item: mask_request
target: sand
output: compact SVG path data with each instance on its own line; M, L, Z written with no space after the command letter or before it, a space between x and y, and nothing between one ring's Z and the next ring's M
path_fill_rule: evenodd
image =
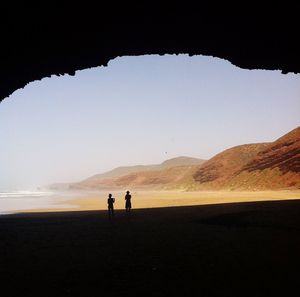
M249 192L216 191L194 192L172 191L132 191L132 205L134 209L182 206L206 205L213 204L243 202L268 201L289 200L300 199L300 191L265 191ZM88 193L82 197L82 192L81 197L75 198L68 201L60 202L63 204L68 204L69 208L59 207L59 204L54 205L53 208L43 209L34 209L18 211L19 212L37 212L70 211L107 210L107 201L106 194L102 193ZM115 209L124 209L125 205L124 196L124 192L112 192L114 197L116 198Z
M1 296L57 297L62 296L158 296L229 296L249 297L258 296L295 296L299 289L298 272L300 265L300 200L287 200L282 201L230 203L209 205L142 209L135 209L130 215L121 210L117 210L113 219L109 219L106 210L85 211L22 213L0 217L0 268ZM99 207L92 204L86 200L88 207Z

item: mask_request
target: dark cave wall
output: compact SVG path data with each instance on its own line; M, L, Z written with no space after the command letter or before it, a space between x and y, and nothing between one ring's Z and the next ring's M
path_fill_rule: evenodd
M45 1L37 6L26 3L16 5L12 3L1 11L0 30L1 38L0 101L16 90L23 87L29 82L53 75L74 74L78 70L107 64L113 58L126 55L163 54L173 54L208 55L226 59L237 66L249 69L258 69L279 70L285 73L291 72L300 73L300 47L298 43L298 4L293 7L274 4L268 8L242 5L232 8L209 5L193 6L183 2L164 7L154 2L140 2L134 5L124 1L122 5L113 1L97 6L54 1L50 2Z

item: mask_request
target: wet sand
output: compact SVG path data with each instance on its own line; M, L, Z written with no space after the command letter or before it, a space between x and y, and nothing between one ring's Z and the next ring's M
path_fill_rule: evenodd
M189 206L213 204L242 202L271 201L296 199L300 199L300 191L260 191L256 192L246 191L239 192L225 191L211 191L195 192L173 191L132 191L132 204L134 209L147 208L169 207L180 206ZM70 211L107 210L107 193L96 193L92 194L88 193L84 194L81 193L81 197L75 198L61 202L61 203L70 206L67 208L63 207L59 208L59 204L53 205L53 208L43 209L36 209L26 210L25 212L37 212ZM116 200L114 207L117 209L124 209L125 205L124 196L124 192L112 192ZM23 210L18 212L24 212Z
M0 217L0 264L1 296L177 296L294 296L299 290L298 273L300 265L300 201L296 200L282 201L231 203L208 205L143 209L134 209L130 215L121 210L117 210L113 219L109 220L106 211L91 211L23 213Z

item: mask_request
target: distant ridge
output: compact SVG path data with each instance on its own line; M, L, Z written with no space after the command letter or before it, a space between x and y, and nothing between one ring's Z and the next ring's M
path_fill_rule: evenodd
M199 166L205 162L205 160L201 159L183 156L173 158L165 161L160 164L148 165L140 165L123 167L119 167L107 172L100 174L95 175L84 180L78 183L74 183L70 185L70 188L75 189L93 189L112 188L116 188L128 185L129 180L134 185L138 184L140 186L148 186L152 184L153 187L155 185L149 181L150 176L159 175L160 172L171 168L189 166ZM162 184L165 184L166 177L162 179ZM170 178L167 179L171 182ZM171 170L169 170L170 175ZM159 180L157 178L157 183Z
M170 159L169 159L163 162L158 166L162 168L167 168L179 166L183 166L198 165L202 165L205 161L206 160L190 157L182 156L174 158Z
M128 166L124 166L118 167L110 171L103 173L95 175L87 179L88 180L94 179L92 180L94 180L110 178L123 176L126 175L130 173L146 171L160 170L165 168L178 166L193 165L200 165L202 164L206 161L201 159L191 157L181 156L180 157L176 157L165 161L160 164L150 165L142 165Z
M296 128L273 142L240 145L223 151L207 161L200 159L183 156L167 160L158 165L142 165L123 167L119 167L107 172L95 175L80 182L68 185L70 189L75 189L79 190L88 189L101 190L126 189L165 190L179 189L188 191L197 190L267 190L290 189L300 189L300 127Z

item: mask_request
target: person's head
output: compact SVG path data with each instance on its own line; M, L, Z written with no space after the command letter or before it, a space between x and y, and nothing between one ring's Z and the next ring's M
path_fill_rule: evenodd
M129 194L131 192L128 191L125 193Z
M112 196L112 194L109 194L109 198L113 197Z

